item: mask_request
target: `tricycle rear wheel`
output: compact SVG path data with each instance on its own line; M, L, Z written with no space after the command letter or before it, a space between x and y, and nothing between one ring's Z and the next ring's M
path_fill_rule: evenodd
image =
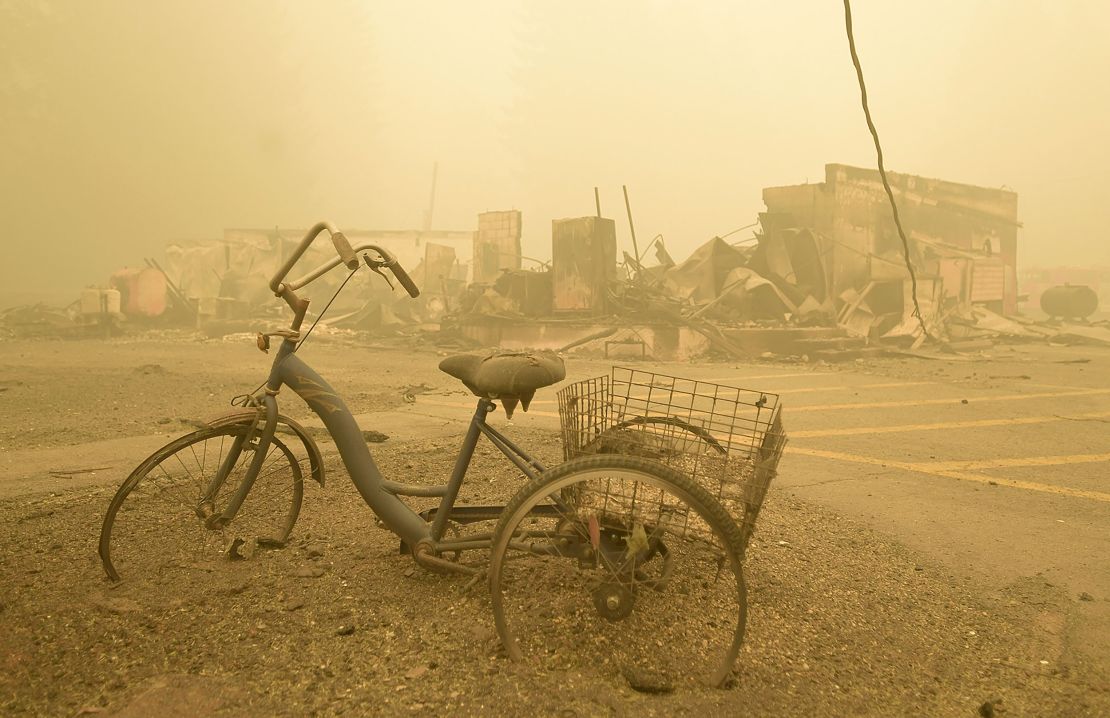
M522 488L508 504L495 530L491 552L490 585L496 627L506 651L514 659L538 660L553 666L591 664L605 672L624 675L634 685L646 683L664 691L695 683L722 686L729 682L743 640L747 608L739 527L721 504L693 480L652 460L629 456L605 455L578 458L557 466Z

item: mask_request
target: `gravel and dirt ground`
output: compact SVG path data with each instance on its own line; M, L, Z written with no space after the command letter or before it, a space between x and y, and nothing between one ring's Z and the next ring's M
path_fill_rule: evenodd
M920 527L903 531L908 503L929 514L943 498L951 512L973 512L982 495L949 495L948 483L928 493L908 477L940 472L955 487L1014 492L1012 501L1040 500L1051 479L1013 483L960 442L985 447L965 426L948 447L934 430L922 450L946 466L927 468L925 458L893 450L887 477L887 459L874 459L865 489L849 494L858 477L838 477L837 470L899 442L870 432L871 424L909 425L908 406L970 395L970 408L1016 404L1014 383L1046 381L1037 370L1072 371L1109 364L1110 352L1010 356L1023 367L884 360L835 368L721 364L666 366L664 370L713 378L743 377L758 388L783 389L788 428L800 427L767 502L748 558L749 628L735 688L648 695L592 669L598 658L584 651L575 669L556 671L504 659L494 632L484 585L425 572L399 553L394 536L377 527L326 441L327 486L306 482L304 506L290 546L198 573L184 586L111 585L102 575L95 544L103 511L120 480L151 450L221 410L231 396L254 389L268 365L249 339L201 341L187 334L155 334L105 342L4 341L0 350L0 705L4 715L499 715L1110 716L1110 689L1099 621L1109 596L1095 587L1077 597L1074 583L1025 566L981 571L948 545L964 534L1007 535L997 506L980 507L979 526L950 529L938 517L930 540ZM370 346L349 336L315 338L303 355L345 395L364 427L389 436L372 448L386 476L414 483L435 483L448 473L468 403L465 391L435 369L440 355L430 346ZM500 427L547 462L557 462L560 450L549 390L532 412ZM469 501L510 496L521 479L490 447L482 448L472 468ZM1050 514L1104 522L1105 461L1089 481L1048 497L1072 507ZM1106 452L1106 424L1060 422L1054 428ZM1019 391L1066 394L1072 419L1099 413L1079 393L1041 388ZM605 363L568 359L569 379L602 374ZM1099 528L1058 550L1098 553ZM307 409L283 394L283 411L312 423ZM920 394L891 398L885 394L921 382ZM1002 419L976 414L943 420L990 422ZM817 419L848 404L850 418ZM1021 455L1020 444L994 446L1009 457ZM852 430L858 434L823 440L821 432ZM867 456L849 442L870 435ZM826 381L796 387L791 376ZM895 412L894 417L863 417L871 410ZM1011 544L1015 566L1026 549ZM882 396L858 396L882 386Z

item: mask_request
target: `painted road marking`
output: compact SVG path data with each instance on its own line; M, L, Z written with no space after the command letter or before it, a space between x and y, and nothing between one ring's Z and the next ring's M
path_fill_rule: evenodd
M785 410L790 414L809 412L877 408L891 408L935 405L958 404L961 400L953 398L943 399L924 399L815 405L787 406ZM1075 391L988 396L981 396L971 400L976 403L985 402L1012 401L1073 396L1090 396L1110 394L1110 388ZM467 403L437 401L424 394L419 401L438 406L473 409L473 404ZM558 413L530 410L528 414L558 418ZM798 432L797 436L825 436L840 435L831 433L821 434L815 432ZM826 430L829 431L848 431L862 433L864 429ZM1004 420L1016 424L1023 423L1021 419ZM916 425L924 428L932 425ZM1002 420L984 420L988 421L1004 421Z
M1027 382L1025 386L1032 386L1044 388L1070 390L1093 389L1098 387L1087 387L1079 385L1068 385L1034 382Z
M991 419L898 425L793 431L788 432L791 439L799 439L810 438L924 431L1016 425L1026 425L1069 420L1096 419L1110 416L1110 411L1102 412L1082 413L1069 417L1057 415Z
M688 377L697 381L706 382L745 381L763 379L793 378L800 377L838 377L843 375L839 373L804 372L800 373L786 373L744 376L735 376L708 378L700 378Z
M941 470L970 470L1015 467L1048 466L1105 462L1110 461L1110 452L1099 454L1083 454L1017 458L1000 458L977 460L928 462L922 465Z
M921 381L923 382L899 382L853 385L843 385L827 387L810 387L776 390L764 392L770 394L779 395L803 393L818 392L841 391L864 389L892 388L935 384L936 382ZM533 400L530 405L556 405L558 400ZM646 395L633 398L646 399Z
M474 403L466 403L438 400L433 398L428 395L419 395L417 403L450 408L465 408L474 411ZM554 412L548 412L530 409L525 414L535 416L559 418L559 414ZM536 403L532 402L530 406ZM518 409L523 409L518 406Z
M786 410L790 413L839 410L878 408L892 408L916 406L958 404L962 400L953 398L943 399L926 399L817 405L789 406ZM1087 390L988 396L979 396L968 400L974 403L1024 400L1073 396L1089 396L1110 394L1110 388Z
M911 472L978 483L999 485L1026 490L1110 503L1110 493L1091 491L998 477L994 477L943 468L944 462L935 462L943 467L935 469L934 464L904 462L830 451L790 446L787 451L789 453L854 463L900 469Z
M868 389L891 388L927 385L934 384L937 382L923 381L916 382L903 382L881 383L854 385L849 384L827 387L815 387L784 389L776 391L767 392L780 395L789 394L834 391L843 391L859 389Z
M1093 454L1058 457L1034 457L1027 459L1006 459L959 462L906 462L803 447L792 444L788 449L788 453L898 469L911 472L983 484L995 484L1025 490L1110 503L1110 493L1084 490L992 476L970 473L965 469L978 468L1030 466L1103 461L1110 460L1110 454ZM944 424L911 425L902 427L879 427L883 429L915 430L919 427L928 428L959 428L965 426L989 426L1003 424L1033 423L1032 419L1056 420L1064 417L1031 417L1026 419L985 420L974 422L948 422ZM438 400L423 394L418 401L429 405L472 410L472 404ZM798 432L788 432L792 438L834 435L824 431ZM557 413L533 410L527 414L542 417L559 418ZM849 430L826 430L855 432L876 431L872 427Z

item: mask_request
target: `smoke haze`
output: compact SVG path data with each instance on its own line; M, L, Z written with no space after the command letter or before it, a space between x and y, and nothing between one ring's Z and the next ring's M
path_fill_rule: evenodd
M70 291L155 255L171 240L218 237L224 227L303 227L325 217L346 228L420 228L427 205L433 164L440 163L434 227L473 229L478 211L514 208L524 211L524 254L550 256L550 220L593 213L593 186L600 186L603 213L618 220L618 241L629 246L620 185L628 184L639 236L662 234L677 258L709 238L755 221L763 187L821 180L826 161L873 166L874 152L865 129L838 2L467 2L192 2L0 0L0 185L5 233L0 249L14 291ZM1110 244L1100 238L1110 219L1104 188L1110 162L1109 4L1098 2L1036 3L995 0L900 3L859 0L854 4L856 36L889 169L993 187L1005 185L1019 193L1021 265L1110 264Z

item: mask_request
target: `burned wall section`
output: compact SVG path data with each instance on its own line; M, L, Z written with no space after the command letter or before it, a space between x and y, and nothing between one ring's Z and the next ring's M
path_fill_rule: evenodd
M582 217L552 221L553 310L558 313L606 314L610 309L607 293L609 283L616 279L616 249L615 224L614 220L598 217Z
M206 326L214 322L243 320L278 307L268 286L269 280L303 238L306 229L279 229L231 228L224 230L222 239L181 242L166 246L163 268L169 284L195 307L195 323ZM343 231L352 245L373 244L384 248L395 255L422 287L432 286L428 299L420 302L420 308L441 315L447 305L442 295L464 286L469 275L469 263L459 262L472 257L475 232L469 231L435 230L352 230ZM370 272L363 272L352 280L351 289L338 297L327 322L360 321L368 314L381 315L383 305L387 315L396 297L386 284ZM292 272L295 278L334 258L334 249L329 241L316 241ZM337 271L326 275L313 284L311 296L319 299L318 306L340 287L348 275ZM401 304L405 312L413 312L413 303ZM390 322L407 319L387 316ZM425 307L431 301L435 307Z
M473 281L477 283L494 283L504 270L517 270L521 268L521 212L516 210L482 212L478 216L478 229L476 233L473 248Z
M839 304L839 320L857 333L882 334L893 331L913 331L909 321L895 323L891 316L900 313L906 320L912 307L900 240L878 171L829 163L823 183L764 188L763 197L767 210L759 216L763 232L760 250L765 274L788 284L816 287L811 292L818 301L825 301L812 273L823 273L827 297ZM1003 315L1017 312L1017 196L1014 192L897 173L888 173L919 280L918 298L927 317L940 324L945 313L981 304ZM817 246L809 253L800 250L796 240L801 229L811 231ZM861 309L864 315L850 316Z

